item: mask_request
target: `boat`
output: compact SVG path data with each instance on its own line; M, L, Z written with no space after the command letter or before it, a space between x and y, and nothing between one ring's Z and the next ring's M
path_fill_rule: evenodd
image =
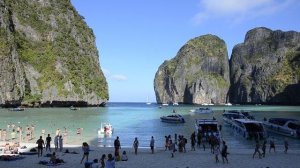
M173 123L184 123L185 121L183 117L181 115L177 114L171 114L173 115L164 116L160 117L160 118L162 122Z
M179 104L177 102L173 102L173 106L178 106Z
M204 136L214 135L216 136L220 136L220 134L218 122L216 119L196 119L195 124L196 132L198 133L200 130Z
M234 119L232 123L231 127L236 133L241 134L244 138L248 139L252 139L254 138L255 140L268 138L267 137L267 133L262 122L260 121L253 120L249 119Z
M222 115L223 117L223 121L227 124L232 125L233 120L236 119L250 119L254 120L254 116L249 113L248 111L243 111L231 110L229 111L224 111Z
M168 106L170 104L166 103L163 103L162 106Z
M104 134L109 135L113 133L113 128L111 124L109 123L101 123L101 126L99 130L98 129L98 134Z
M212 113L213 111L211 108L207 107L201 107L199 108L190 110L190 112L203 114L206 113Z
M224 104L226 105L224 106L231 106L233 105L229 102Z
M72 107L71 105L70 110L77 110L79 109L73 106Z
M17 107L15 108L11 108L10 111L24 111L26 109L21 107Z
M268 119L264 119L263 123L265 127L266 127L268 131L283 135L296 138L300 138L300 121L296 119L284 118L272 118Z
M147 101L146 104L149 105L152 103L149 101L149 97L147 97Z

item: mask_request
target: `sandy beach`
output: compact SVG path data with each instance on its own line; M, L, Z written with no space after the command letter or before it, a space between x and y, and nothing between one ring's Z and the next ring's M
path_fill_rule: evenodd
M252 155L255 149L236 149L230 146L228 151L230 154L228 155L229 163L222 164L221 156L219 156L220 163L216 163L214 155L210 153L210 150L203 151L203 149L196 149L196 151L191 151L189 147L187 148L187 152L185 153L176 152L174 158L171 157L171 151L166 151L162 148L155 149L155 153L151 155L150 148L145 148L139 149L137 155L134 154L133 148L122 148L121 151L126 150L129 160L127 161L120 161L116 162L116 168L163 168L167 167L174 168L185 168L214 167L243 168L264 168L268 167L273 168L300 168L300 150L289 150L286 155L283 151L283 147L279 146L275 154L272 150L270 154L267 149L266 158L259 159L257 155L253 160ZM85 164L79 164L83 154L80 145L65 145L63 152L57 152L57 157L64 160L65 163L55 167L68 168L83 168ZM49 167L44 165L38 164L40 161L45 160L49 161L49 157L39 157L36 155L20 155L25 158L11 161L0 161L0 167L7 168L38 168ZM93 159L99 159L104 154L114 153L114 148L102 147L96 147L90 146L91 151L89 157L89 161L93 161ZM36 144L31 143L20 144L30 147L36 147ZM67 149L71 152L76 151L78 154L63 153ZM44 151L44 155L48 153Z

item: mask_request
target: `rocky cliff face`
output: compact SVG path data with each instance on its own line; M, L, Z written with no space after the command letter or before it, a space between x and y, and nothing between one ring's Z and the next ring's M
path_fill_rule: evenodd
M171 59L170 61L166 61L161 65L156 73L154 81L154 87L156 98L158 103L166 103L175 102L192 104L211 103L217 104L221 103L225 103L229 86L229 64L226 46L224 41L217 37L212 35L204 35L189 41L180 49L175 58Z
M106 80L100 68L99 63L98 51L95 45L95 38L93 32L86 24L83 17L79 15L72 5L69 0L0 0L0 75L1 79L0 84L0 105L26 105L30 106L39 105L59 106L80 105L98 105L104 103L108 100L108 92Z
M231 81L230 96L230 101L233 103L251 103L255 104L259 103L276 104L300 104L300 85L299 81L300 77L300 33L293 31L284 32L279 30L275 31L265 28L256 28L249 31L246 35L244 43L236 45L233 50L230 62L230 77Z

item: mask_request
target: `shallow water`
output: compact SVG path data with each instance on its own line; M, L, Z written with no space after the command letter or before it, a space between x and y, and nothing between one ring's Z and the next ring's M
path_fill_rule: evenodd
M227 142L229 146L236 148L246 148L253 147L255 142L243 139L240 135L235 135L231 129L223 124L221 116L223 110L240 110L251 111L257 120L262 120L265 116L266 118L275 117L284 117L300 119L300 107L294 106L244 106L240 105L236 106L211 106L214 112L211 114L191 114L189 111L201 106L184 105L174 106L165 106L161 108L156 104L146 105L146 103L108 103L106 107L98 107L80 108L80 110L73 111L68 108L39 108L25 109L25 111L10 111L7 109L0 109L0 128L5 129L8 123L13 123L18 126L26 127L26 125L35 124L35 137L39 137L43 128L46 136L49 132L53 138L57 127L63 132L65 126L68 131L68 136L64 141L70 144L80 144L85 141L94 146L112 146L115 138L119 135L122 146L131 147L135 137L139 138L140 146L148 148L151 136L155 137L157 147L163 147L164 141L164 136L169 134L173 137L175 133L183 135L189 139L190 135L195 129L194 122L196 118L210 118L214 117L223 125L222 134L223 139ZM184 116L186 123L182 124L176 124L164 123L160 121L160 116L171 114L174 108L178 114ZM110 137L98 136L97 130L100 128L101 123L111 123L114 128L114 132ZM289 138L290 148L300 148L300 139ZM274 137L277 144L282 145L284 137L276 134L269 134ZM84 128L81 136L76 135L76 128ZM35 143L35 140L30 141Z

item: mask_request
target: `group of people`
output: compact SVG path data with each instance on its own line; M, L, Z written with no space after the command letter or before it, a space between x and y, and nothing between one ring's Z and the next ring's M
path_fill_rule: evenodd
M252 156L254 158L258 153L258 157L261 159L263 157L265 157L267 145L267 141L266 139L264 140L263 141L262 145L260 144L258 140L256 140L255 149L255 150ZM272 137L269 141L269 152L270 154L273 149L274 153L276 152L275 141L274 137ZM287 138L284 138L284 143L283 141L284 147L284 153L287 153L289 146L289 144Z
M16 140L21 143L24 139L28 142L32 139L34 139L35 130L35 126L33 124L27 125L26 124L25 130L20 126L18 126L13 123L8 123L7 126L8 127L4 129L0 129L0 140L3 141L10 141L15 142ZM23 135L25 132L25 138Z

